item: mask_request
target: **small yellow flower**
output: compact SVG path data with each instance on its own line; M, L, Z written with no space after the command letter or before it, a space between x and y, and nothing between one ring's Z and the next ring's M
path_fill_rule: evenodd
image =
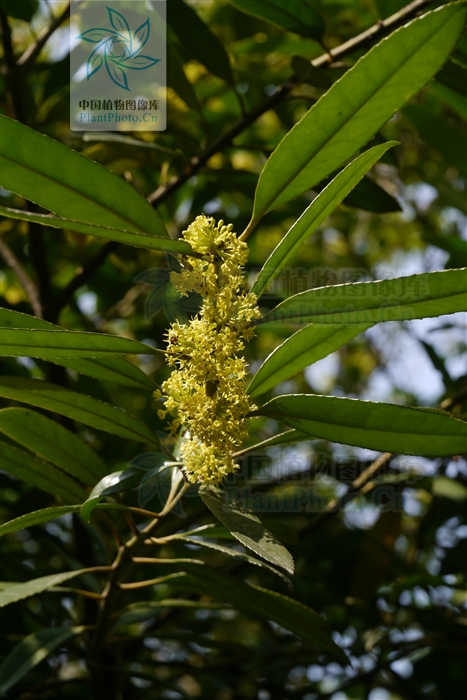
M197 291L203 299L202 307L196 317L186 324L173 323L168 331L167 362L175 368L168 380L162 384L162 396L166 406L157 413L163 418L167 412L175 412L177 417L170 425L171 435L182 424L186 429L180 452L190 483L220 484L228 474L234 472L237 467L231 455L247 436L247 415L257 407L250 403L246 390L247 362L240 355L246 341L253 337L252 321L260 316L256 296L244 290L244 268L248 255L248 245L238 239L230 223L227 227L222 220L217 223L211 218L199 215L182 236L202 258L198 259L190 258L190 264L179 273L173 272L169 276L182 295Z

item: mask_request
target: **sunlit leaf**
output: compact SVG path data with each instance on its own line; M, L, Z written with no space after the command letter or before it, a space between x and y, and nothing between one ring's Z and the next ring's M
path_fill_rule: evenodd
M108 469L100 457L83 440L60 424L44 415L33 410L17 407L0 409L0 431L16 442L27 448L38 456L50 462L87 485L92 486L101 478L108 473Z
M451 52L463 28L466 7L456 2L428 13L395 31L364 55L309 111L284 138L268 160L260 176L256 192L251 229L267 211L292 198L319 182L356 153L397 110L404 106L439 70Z
M105 359L57 360L56 358L52 359L54 363L71 369L79 373L103 380L109 381L139 389L143 388L154 390L157 385L141 370L123 357L106 357ZM42 319L15 311L3 308L0 312L0 338L3 328L32 328L58 330L59 327Z
M267 287L304 243L307 239L326 219L350 192L366 173L387 150L397 142L389 142L374 147L362 154L340 172L314 200L282 239L266 261L251 291L260 297Z
M123 438L158 445L158 440L154 433L141 421L122 409L89 396L78 393L57 385L38 380L20 377L5 377L0 388L0 396L20 402L32 405L61 414L90 426L96 429L111 433Z
M269 355L254 376L248 388L248 392L252 397L260 395L271 389L279 383L290 378L306 367L321 359L339 348L360 333L368 329L371 325L337 326L316 326L312 324L298 331L285 341Z
M10 585L2 591L0 598L0 608L4 607L10 604L41 593L53 587L58 586L62 583L76 577L89 572L89 569L82 569L56 574L49 575L31 580L24 583L15 583Z
M347 398L301 394L275 397L259 409L258 413L283 422L292 427L308 434L335 442L381 451L424 456L444 456L462 454L467 450L467 424L442 411L401 406Z
M51 211L56 215L82 222L139 232L168 238L168 234L160 218L148 202L127 182L102 166L60 143L0 114L0 127L2 134L2 152L0 158L0 168L1 186Z
M467 310L467 279L466 268L433 272L373 282L363 282L320 287L297 294L284 301L264 317L264 326L312 323L319 324L372 324L389 321L403 321L454 313Z
M294 570L293 558L286 548L264 527L260 520L255 514L244 509L240 503L230 498L227 493L215 488L205 488L200 490L200 495L202 499L212 512L229 531L237 539L244 545L268 561L292 574Z

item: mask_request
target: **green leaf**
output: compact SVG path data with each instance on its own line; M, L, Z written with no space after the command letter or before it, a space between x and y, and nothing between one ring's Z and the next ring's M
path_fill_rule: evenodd
M60 361L54 360L55 363L80 373L99 379L113 382L141 390L141 388L154 390L156 386L152 379L136 366L124 358L116 357L106 357L105 360L91 359ZM1 323L1 328L31 328L59 330L59 327L42 319L12 310L1 309L0 313Z
M274 538L272 534L263 526L259 518L254 514L243 509L241 504L230 498L222 490L211 488L200 489L200 495L203 501L224 526L230 531L232 535L244 545L262 557L267 561L293 574L294 570L293 558L286 548Z
M0 599L0 609L10 604L27 598L39 594L64 582L83 574L89 573L91 569L81 569L57 574L49 575L31 580L24 583L16 583L8 585L6 589L2 591Z
M231 557L244 560L251 564L268 570L283 579L291 590L292 586L290 579L277 569L262 561L243 552L208 541L204 539L191 537L185 535L175 536L174 539L181 540L190 544L218 551ZM215 536L212 534L208 533L209 536Z
M19 3L18 0L0 0L0 9L8 15L8 16L28 22L30 22L32 18L37 11L39 6L38 0L21 0Z
M250 230L266 212L318 183L353 155L402 107L426 84L441 67L454 47L463 27L466 9L462 3L453 3L428 13L395 31L363 56L309 111L282 140L267 162L259 178Z
M120 437L140 442L147 442L158 445L158 440L155 434L140 420L120 408L88 396L40 380L18 377L5 377L0 388L0 396L5 398L35 406L61 414L97 429L114 434Z
M23 408L15 407L0 410L0 431L40 457L50 462L87 485L92 486L108 472L106 465L94 451L76 435L55 421L35 411Z
M286 340L269 355L254 376L248 388L248 392L252 397L260 395L271 389L279 383L295 375L303 369L336 350L360 333L368 329L371 325L340 326L336 325L328 326L316 326L312 324L298 331Z
M292 427L314 436L340 443L381 451L424 456L444 456L462 454L467 450L467 425L444 412L430 409L407 407L346 398L315 395L288 395L276 397L261 407L258 413L283 422Z
M467 71L466 67L455 61L449 60L440 72L436 76L436 80L442 83L459 94L465 99L467 90Z
M37 488L60 498L66 503L80 503L87 497L86 491L72 478L49 463L36 458L30 453L12 446L6 443L1 442L2 454L1 468L13 476Z
M192 85L186 76L181 58L175 46L169 40L167 44L167 85L175 90L179 97L192 109L198 112L200 111L200 105L197 97Z
M130 230L168 238L168 234L160 218L148 202L128 183L102 166L56 141L0 114L0 129L2 133L2 151L0 159L1 186L51 211L56 215L98 225Z
M9 218L35 223L58 229L64 229L85 235L89 235L144 249L163 251L171 253L190 254L192 250L190 245L184 241L172 240L166 237L156 236L146 233L85 222L69 218L64 218L46 214L36 214L31 212L0 206L0 214Z
M31 512L13 519L1 525L0 526L0 537L36 525L58 518L69 513L75 513L81 511L82 505L54 506ZM96 509L101 510L132 510L127 506L115 503L107 503L105 504L97 504Z
M228 55L222 43L218 38L201 19L194 9L181 0L171 0L167 6L167 19L170 26L177 36L183 50L189 57L194 59L206 67L209 72L230 84L235 84Z
M467 279L466 268L433 272L381 281L344 284L315 288L293 296L283 302L265 316L262 325L268 327L274 324L300 324L312 322L322 324L372 324L388 321L406 321L415 319L454 313L467 310Z
M252 288L252 292L260 296L289 260L295 254L308 238L328 217L383 154L398 142L389 142L374 147L359 156L336 176L313 201L291 228L276 247L263 266L255 283Z
M20 530L58 518L69 513L78 512L82 506L78 505L67 505L65 506L55 506L28 513L0 525L0 537Z
M204 600L196 601L179 598L172 598L155 601L141 602L131 604L125 607L125 612L118 616L115 622L116 626L127 625L132 624L154 618L159 610L170 608L191 608L197 610L221 610L230 609L230 605L208 602Z
M299 637L306 643L330 654L345 664L349 662L342 650L333 642L327 622L323 618L310 608L288 597L263 588L247 584L237 577L230 576L218 569L213 569L205 564L186 562L183 567L185 573L176 574L171 576L170 583L214 598L220 601L228 602L254 618L258 617L275 622Z
M6 657L0 667L0 693L5 693L31 670L47 657L51 652L72 637L82 633L86 628L82 626L74 627L55 627L42 629L29 635L18 644Z
M243 12L265 20L278 27L318 41L321 40L325 27L323 18L311 4L305 0L301 2L278 0L231 0L232 4Z
M155 354L165 352L131 339L100 333L73 331L59 329L55 330L2 328L1 333L1 356L10 356L17 357L24 356L46 358L95 358L129 354Z
M446 129L446 120L429 112L426 107L423 108L416 105L408 105L402 112L415 127L424 141L439 152L443 157L447 164L454 165L463 177L467 177L467 160L465 156L467 152L467 143L465 135L456 130L451 126Z
M92 491L81 507L80 516L86 522L88 523L93 510L100 500L106 496L111 494L118 493L132 489L140 483L142 476L141 470L133 468L123 470L114 472L105 476L94 487Z

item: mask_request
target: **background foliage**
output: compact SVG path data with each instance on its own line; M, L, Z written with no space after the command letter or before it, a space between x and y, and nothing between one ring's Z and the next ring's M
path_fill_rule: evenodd
M169 321L196 308L194 300L181 304L167 277L175 259L164 252L110 242L72 226L62 230L7 217L2 223L3 342L10 356L3 359L3 460L1 476L3 521L2 579L11 583L52 576L28 589L10 585L3 592L3 645L2 688L10 698L194 698L315 698L387 700L459 697L466 682L465 581L467 477L466 460L447 447L439 458L393 456L304 435L297 445L271 439L294 424L280 394L329 394L418 407L443 407L462 419L465 413L465 317L441 314L453 307L437 307L429 319L381 324L357 333L346 325L318 363L306 337L301 352L309 360L295 376L280 374L281 362L255 379L258 396L261 377L269 409L253 420L249 446L271 438L268 444L245 454L231 489L246 487L261 521L294 556L293 592L274 567L251 565L251 522L241 547L228 531L243 529L243 522L212 526L203 542L170 537L223 519L217 503L190 492L159 525L157 563L127 567L123 584L173 575L154 587L115 591L100 617L97 598L113 573L91 569L110 565L118 548L146 519L138 507L159 511L171 487L168 477L155 480L165 442L151 391L168 376L161 350ZM229 2L168 0L168 130L162 133L80 134L69 131L67 3L1 0L4 113L100 163L150 200L174 239L201 212L233 222L239 234L247 227L254 207L255 185L269 155L320 96L391 29L379 22L405 6L397 0L316 0L311 3L233 0ZM291 250L284 267L260 300L265 313L293 294L322 285L365 281L460 267L466 264L465 214L465 101L467 38L463 34L446 65L427 86L380 129L370 147L397 140L393 148L380 147L379 161L307 242ZM269 212L250 236L249 272L252 285L260 268L325 182ZM286 329L272 323L260 330L246 351L253 372L286 337ZM2 123L3 149L41 160L35 134L22 131L20 144L10 123ZM74 348L59 361L48 340L55 328L109 335L60 338ZM3 189L2 205L40 215L44 211ZM418 0L403 10L403 22L444 3ZM122 480L102 483L110 497L93 491L80 516L80 506L102 476L125 470ZM270 543L273 552L257 552L290 571L287 553ZM425 413L421 431L432 440L438 415ZM362 146L353 133L339 166ZM329 627L311 612L277 595L288 596L326 617ZM58 182L73 175L74 161L55 174ZM37 398L32 380L54 384ZM367 418L349 411L350 431ZM315 408L295 404L297 422ZM334 50L330 66L324 50Z

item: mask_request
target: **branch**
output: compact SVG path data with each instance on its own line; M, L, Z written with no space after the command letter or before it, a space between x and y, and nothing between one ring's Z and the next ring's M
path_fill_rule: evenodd
M2 238L0 238L0 254L8 265L13 271L28 297L32 307L35 316L41 318L43 313L42 307L37 287L24 269L19 261L13 252Z
M224 134L216 139L205 149L191 159L185 168L179 175L175 176L165 185L160 187L147 197L148 201L155 207L167 198L172 192L176 191L204 166L211 157L230 144L234 138L240 134L266 112L272 109L284 99L288 94L300 81L295 75L277 88L275 92L262 103L248 113L244 115ZM314 67L328 67L330 62L364 46L373 39L383 35L416 14L425 6L429 4L434 0L414 0L414 1L386 19L380 20L367 30L336 48L323 54L311 62ZM104 245L95 256L81 269L77 275L62 292L57 303L60 310L80 286L86 283L89 278L105 260L107 256L118 248L119 244L111 242Z
M23 75L27 72L34 62L51 36L70 15L70 7L71 3L70 2L63 12L55 18L51 24L40 33L35 42L26 49L16 63L17 66Z

